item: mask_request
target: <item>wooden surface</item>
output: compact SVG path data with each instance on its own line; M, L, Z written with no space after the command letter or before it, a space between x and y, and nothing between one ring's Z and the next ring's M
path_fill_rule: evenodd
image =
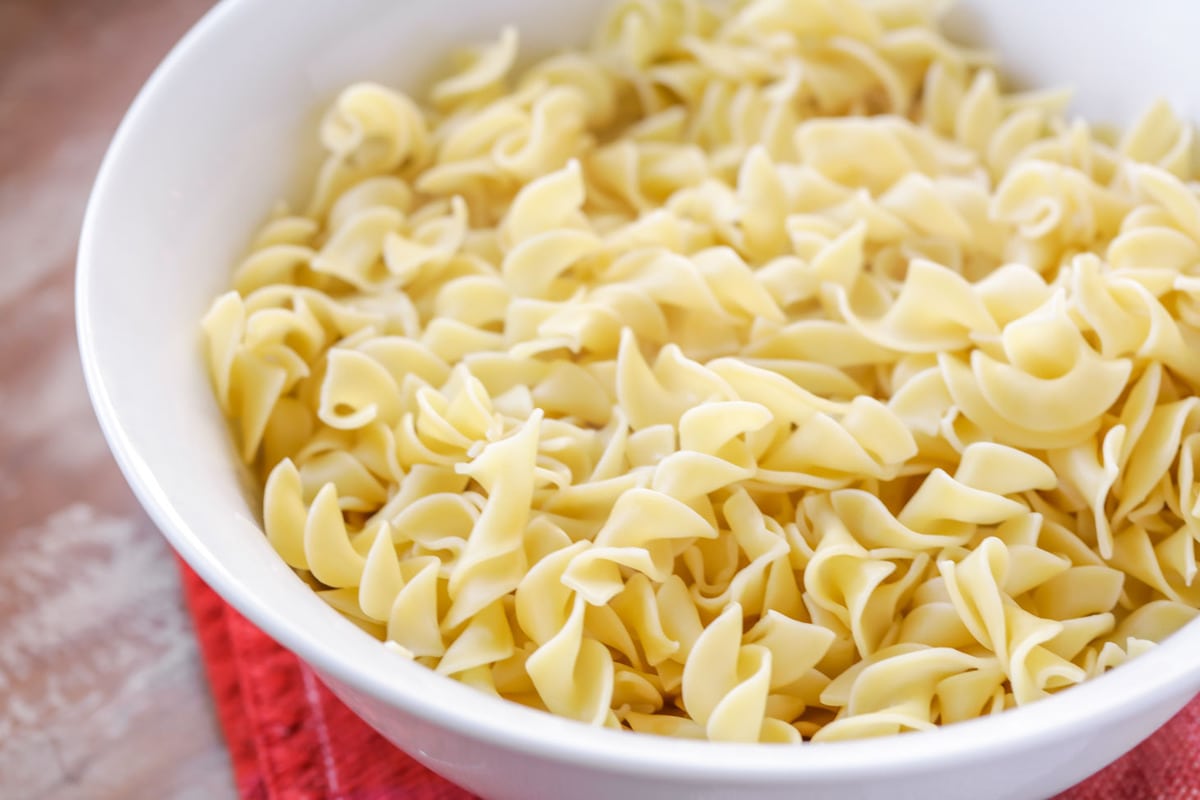
M235 797L227 755L218 732L170 550L135 502L107 451L87 400L75 344L72 295L75 248L87 193L110 136L135 92L174 41L205 11L211 0L0 0L0 753L0 799L55 800L122 798L221 800Z

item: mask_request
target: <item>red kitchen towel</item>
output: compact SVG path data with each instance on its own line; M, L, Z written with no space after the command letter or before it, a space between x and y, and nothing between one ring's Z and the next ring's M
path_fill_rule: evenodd
M187 567L181 565L186 595L196 626L220 720L231 752L238 791L244 800L468 800L472 795L433 774L383 739L332 695L300 661L230 608ZM1200 800L1200 697L1146 742L1100 773L1059 796L1058 800Z

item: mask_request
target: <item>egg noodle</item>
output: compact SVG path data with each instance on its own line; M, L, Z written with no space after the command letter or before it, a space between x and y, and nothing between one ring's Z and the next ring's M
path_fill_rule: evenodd
M657 734L738 742L827 741L924 729L1026 704L1124 663L1197 616L1200 520L1200 191L1194 130L1159 103L1121 137L1066 118L1063 92L1003 93L986 54L952 45L938 31L932 0L746 0L718 5L686 0L627 0L616 5L587 51L566 51L518 71L516 31L465 55L422 105L376 83L345 88L320 125L327 156L306 208L272 216L204 321L208 368L245 460L264 478L263 525L273 547L333 607L400 654L482 691L588 723Z

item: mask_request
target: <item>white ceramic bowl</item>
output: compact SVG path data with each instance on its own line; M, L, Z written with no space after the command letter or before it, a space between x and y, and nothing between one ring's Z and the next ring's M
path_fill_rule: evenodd
M1092 682L1026 708L936 731L875 740L794 747L729 745L678 741L593 729L491 698L394 656L327 607L276 557L260 531L255 490L239 476L229 439L201 367L197 323L213 298L229 284L232 264L270 204L294 193L314 162L317 114L342 85L369 78L417 90L451 46L492 37L506 22L520 25L525 46L540 52L583 40L605 0L324 0L298 5L290 0L226 0L194 28L154 74L125 118L99 174L83 231L78 274L78 332L92 400L117 460L141 501L175 548L228 602L315 668L341 698L385 736L435 771L487 798L734 798L1026 798L1046 797L1089 775L1142 740L1200 690L1200 625L1193 624L1147 655ZM955 12L954 25L971 38L995 45L1020 80L1077 85L1079 110L1092 117L1121 122L1162 94L1195 119L1200 113L1200 51L1191 40L1200 26L1200 4L1189 0L1057 0L1056 4L969 0Z

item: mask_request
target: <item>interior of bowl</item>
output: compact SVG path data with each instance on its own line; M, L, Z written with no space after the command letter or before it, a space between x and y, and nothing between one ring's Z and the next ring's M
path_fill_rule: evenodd
M156 73L129 113L102 168L87 216L80 254L78 304L81 346L94 406L121 466L145 506L180 553L228 601L271 635L328 674L368 694L449 727L525 750L634 768L750 772L766 777L857 769L899 769L985 747L997 753L1019 739L1056 738L1116 716L1121 708L1200 681L1200 627L1194 624L1148 655L1097 680L1027 708L929 733L795 749L672 741L596 730L485 696L394 655L334 613L276 556L260 530L254 491L239 473L227 430L214 401L199 353L198 321L213 298L228 285L231 266L268 208L312 174L317 114L339 88L361 78L418 90L453 46L492 37L503 24L517 23L526 49L543 53L584 39L607 0L461 0L455 3L352 0L310 5L299 15L286 0L226 0L192 32ZM1077 85L1078 111L1104 121L1125 121L1161 94L1194 119L1200 111L1192 77L1200 71L1200 54L1180 32L1200 28L1200 6L1183 0L1144 6L1116 0L1062 0L1052 5L969 0L952 14L952 28L995 47L1023 82Z

